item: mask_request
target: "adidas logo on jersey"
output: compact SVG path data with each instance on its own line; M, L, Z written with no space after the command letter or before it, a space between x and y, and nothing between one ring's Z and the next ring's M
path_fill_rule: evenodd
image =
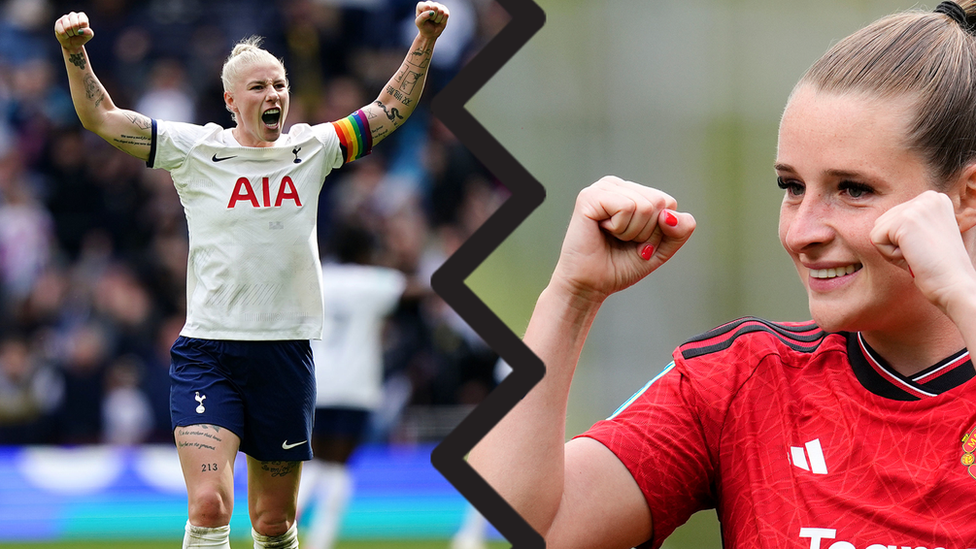
M284 201L291 200L300 208L302 204L293 180L288 176L284 176L279 183L273 204L272 202L270 182L268 177L263 177L260 188L262 201L260 200L251 183L246 177L240 177L237 181L227 206L228 209L234 209L240 201L254 208L281 207Z
M794 466L812 473L826 475L828 472L825 459L819 439L815 439L804 444L804 447L791 447L791 460Z

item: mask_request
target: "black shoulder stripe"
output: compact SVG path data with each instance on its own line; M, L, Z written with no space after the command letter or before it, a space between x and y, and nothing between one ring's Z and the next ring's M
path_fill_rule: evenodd
M153 118L151 121L151 134L150 151L149 156L146 163L148 168L153 168L154 166L156 153L157 139L157 121Z
M812 321L799 324L789 324L777 323L754 317L746 317L721 326L689 340L680 347L682 358L689 359L721 351L730 347L737 338L745 334L757 332L766 332L775 336L784 344L797 352L812 352L817 349L827 334Z
M750 323L760 323L786 337L790 337L800 341L809 342L821 337L822 330L812 321L808 321L803 323L789 324L772 322L758 317L744 317L734 321L724 324L693 338L689 339L686 343L691 343L703 341L727 334L735 330L743 324ZM801 334L812 334L816 334L812 336L804 336Z

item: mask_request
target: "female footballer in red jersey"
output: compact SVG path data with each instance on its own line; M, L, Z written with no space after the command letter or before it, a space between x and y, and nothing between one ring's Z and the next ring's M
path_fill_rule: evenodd
M933 12L912 11L885 17L838 43L810 68L791 93L781 122L775 167L777 184L784 190L778 234L807 291L812 322L776 323L748 317L696 337L676 349L673 363L610 417L566 444L563 438L569 388L584 340L601 304L609 295L627 288L665 263L691 237L696 220L662 192L610 176L580 192L554 274L538 301L523 340L548 366L544 379L471 451L471 465L554 547L660 547L667 536L698 509L717 509L725 548L879 549L890 547L965 549L976 545L976 383L969 351L976 343L976 1L958 3L944 2Z
M288 81L283 63L261 47L259 40L247 39L235 46L223 67L224 99L236 125L231 128L151 119L141 114L116 107L92 70L84 46L95 35L85 13L69 13L55 22L55 34L61 45L74 105L84 126L124 152L146 161L149 167L169 170L185 210L189 235L186 322L171 350L171 411L175 439L188 493L188 516L182 548L229 548L229 525L233 508L233 469L238 450L247 455L249 512L255 548L297 549L296 502L302 461L309 460L315 381L309 340L322 338L322 278L316 242L317 196L329 171L366 154L410 116L420 98L436 40L445 28L450 13L442 4L424 1L416 5L417 35L402 65L374 101L341 121L314 125L298 123L283 131L290 101Z

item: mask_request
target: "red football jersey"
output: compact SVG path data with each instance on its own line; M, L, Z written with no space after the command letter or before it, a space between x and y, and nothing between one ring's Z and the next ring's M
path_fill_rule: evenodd
M893 370L865 344L859 334L822 332L813 322L782 324L748 317L725 325L685 343L674 352L674 363L606 420L599 422L583 435L601 441L627 466L643 492L652 511L654 534L645 546L660 547L664 539L695 511L717 508L725 547L825 549L967 549L976 547L976 383L970 355L965 349L908 379Z

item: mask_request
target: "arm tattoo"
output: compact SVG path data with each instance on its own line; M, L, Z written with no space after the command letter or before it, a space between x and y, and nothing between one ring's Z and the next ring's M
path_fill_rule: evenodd
M393 97L405 106L409 106L413 103L413 99L409 97L404 95L401 91L391 86L387 86L386 92ZM411 85L409 90L403 90L407 93L411 93L413 85ZM412 83L415 84L416 80Z
M145 146L150 146L151 141L151 137L145 136L134 136L123 134L118 138L113 138L113 141L120 144L136 145Z
M408 94L412 93L417 82L421 80L425 73L421 71L411 70L407 63L405 63L401 66L401 70L395 75L394 82L398 85L399 89Z
M84 54L79 52L80 53L69 54L69 61L74 65L83 70L86 68L87 62L85 58Z
M397 108L395 107L388 109L386 105L379 101L373 103L382 108L387 117L393 122L394 126L398 126L397 119L404 120L404 116L401 116Z
M418 81L420 81L423 75L423 73L416 72L412 71L408 71L404 78L401 82L400 89L407 93L412 93Z
M381 127L374 128L371 132L372 138L374 142L378 141L386 136L391 132L387 127L379 126Z
M147 117L143 115L137 113L131 112L126 112L125 114L128 119L138 128L143 130L150 129L152 125L151 120Z
M89 100L94 100L95 104L95 107L98 107L104 99L105 94L96 78L90 74L86 74L84 78L84 83L86 95Z
M421 69L426 69L429 63L432 53L432 47L427 49L420 49L410 52L407 58L408 63Z

